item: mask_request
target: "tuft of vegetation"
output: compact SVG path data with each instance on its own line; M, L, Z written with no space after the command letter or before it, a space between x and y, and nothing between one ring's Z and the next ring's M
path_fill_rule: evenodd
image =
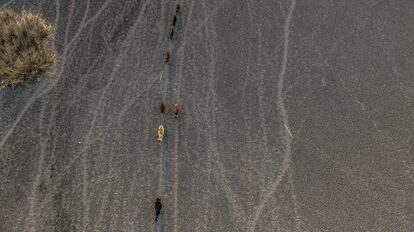
M22 86L26 86L37 82L44 78L48 73L52 72L53 66L55 59L54 51L51 47L51 43L53 39L53 33L52 26L39 16L32 12L28 11L16 12L8 10L0 10L0 88Z

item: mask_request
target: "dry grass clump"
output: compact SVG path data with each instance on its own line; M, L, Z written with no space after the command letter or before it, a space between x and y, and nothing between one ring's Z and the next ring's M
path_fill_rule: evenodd
M55 59L54 52L51 45L53 31L51 25L39 16L29 11L15 12L8 10L0 10L0 88L20 86L24 86L35 83L42 79L46 74L51 72Z

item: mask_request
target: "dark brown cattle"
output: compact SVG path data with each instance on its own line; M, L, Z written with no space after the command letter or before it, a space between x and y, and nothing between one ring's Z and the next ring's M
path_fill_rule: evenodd
M161 114L163 114L165 110L165 105L163 101L161 101L160 106L160 110Z
M171 28L170 33L170 39L173 39L174 34L175 30L174 28Z
M166 51L165 56L165 63L169 63L170 58L170 54L169 51Z
M172 23L172 26L175 27L177 19L177 17L178 16L174 15Z
M180 9L180 5L178 2L176 5L176 13L179 13Z

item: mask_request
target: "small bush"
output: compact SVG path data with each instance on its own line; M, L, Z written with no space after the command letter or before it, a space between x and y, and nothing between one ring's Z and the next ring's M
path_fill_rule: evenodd
M23 86L35 83L42 79L46 74L51 72L55 59L54 52L51 46L52 37L53 33L51 25L39 16L29 11L15 12L8 10L2 10L0 13L0 88L20 86Z

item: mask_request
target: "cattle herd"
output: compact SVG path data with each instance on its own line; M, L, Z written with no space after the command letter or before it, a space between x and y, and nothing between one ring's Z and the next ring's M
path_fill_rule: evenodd
M169 32L169 38L171 41L174 37L174 34L176 30L177 17L180 12L180 3L177 3L176 6L175 13L172 20L171 26ZM156 223L158 221L158 217L161 213L162 204L160 198L156 198L155 207L155 219ZM164 125L160 124L157 131L157 141L159 142L163 142L164 135L165 131ZM173 106L172 111L174 115L174 119L175 117L177 119L179 114L181 110L179 105L180 104L176 103ZM170 61L170 52L167 50L165 53L164 57L164 61L167 65ZM164 115L166 106L165 107L165 102L161 101L160 106L160 111L161 115Z

